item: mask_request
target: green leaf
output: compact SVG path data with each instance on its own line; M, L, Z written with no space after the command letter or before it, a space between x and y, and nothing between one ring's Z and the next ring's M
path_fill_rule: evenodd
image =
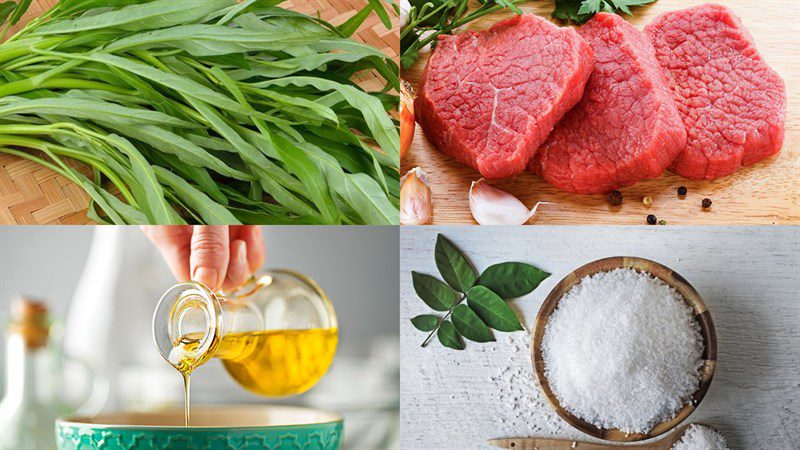
M183 2L177 2L173 0L156 0L140 5L131 5L98 14L83 15L74 19L59 20L43 25L36 30L37 34L51 34L74 33L105 28L116 28L128 31L140 31L144 30L169 27L198 20L220 9L231 5L231 0L210 0Z
M19 1L9 20L10 25L14 25L19 22L19 21L27 10L28 10L33 0L19 0Z
M391 20L381 1L382 0L368 0L370 5L372 5L374 10L381 20L383 24L388 30L392 30L392 25Z
M353 35L363 23L373 10L373 5L369 3L346 21L337 27L340 33L344 36L349 37Z
M153 168L140 152L126 139L120 136L111 134L105 139L128 156L133 173L143 188L144 196L141 200L140 204L151 223L165 225L176 224L180 222L180 217L166 200L163 189L158 180Z
M500 331L509 332L523 330L523 328L514 312L506 302L497 295L484 286L475 286L467 292L467 301L469 306L486 325L496 330Z
M428 306L437 311L447 311L456 303L458 294L444 283L432 276L416 272L412 272L412 278L414 289L417 294Z
M176 196L199 214L205 224L216 225L229 225L240 224L239 220L223 206L217 203L208 196L191 185L179 176L162 167L154 166L154 170L159 180L171 188Z
M517 14L522 14L523 12L510 0L494 0L496 4L503 7L508 9Z
M266 81L256 84L255 87L279 86L286 87L291 85L300 87L311 86L322 91L335 91L342 95L343 100L361 112L369 130L382 150L393 160L399 160L399 132L389 116L384 109L379 99L366 93L358 88L324 79L311 77L293 76Z
M514 262L507 262L490 266L481 274L476 283L487 288L502 298L506 300L520 297L529 293L536 289L543 280L551 275L529 264Z
M10 0L0 3L0 24L3 24L9 16L16 8L17 4L11 0Z
M87 100L65 97L54 97L50 98L30 99L17 98L13 99L5 98L1 100L7 104L0 106L0 117L12 114L24 113L37 115L50 114L93 120L113 121L125 124L133 123L180 127L197 127L196 125L167 115L160 112L122 106L113 103Z
M446 347L457 350L463 350L465 346L461 337L454 326L450 321L443 321L437 332L437 336L441 344Z
M256 7L265 8L274 6L282 2L284 0L245 0L230 9L222 18L217 21L217 25L226 25L238 16L247 12Z
M464 304L459 304L453 311L451 317L457 331L465 338L477 342L488 342L496 340L491 331L477 315L474 311Z
M330 195L329 187L327 183L322 169L300 149L292 145L291 141L281 136L275 136L273 140L275 147L287 169L301 180L306 188L310 198L321 212L326 223L335 224L340 224L339 214Z
M411 319L412 324L420 331L429 332L433 330L438 324L440 320L438 316L432 315L420 315Z
M442 234L438 234L435 248L435 259L438 270L446 282L454 289L463 293L470 289L474 284L477 277L477 274L465 256L446 238Z
M579 15L586 14L592 14L600 11L602 0L584 0L581 4L581 6L578 12Z
M66 0L59 0L51 10L54 18L67 17L79 12L84 12L91 9L98 8L104 8L119 7L128 5L145 3L153 0Z

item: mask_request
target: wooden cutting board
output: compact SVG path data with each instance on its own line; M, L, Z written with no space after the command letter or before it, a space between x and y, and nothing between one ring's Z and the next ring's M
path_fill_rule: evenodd
M0 224L87 224L92 223L86 216L89 199L82 189L61 176L28 160L0 153ZM320 14L321 18L337 25L342 23L367 4L367 0L287 0L279 6L311 15ZM399 53L399 30L395 13L391 10L395 27L388 31L375 14L370 16L354 36L356 40L372 45L396 60ZM58 0L33 0L28 11L19 24L11 28L9 36L23 25L56 4ZM377 90L383 86L379 78L371 74L363 74L356 81L366 89Z
M621 208L610 208L605 195L575 195L560 192L535 175L527 173L512 179L491 182L492 185L512 193L529 206L540 200L555 203L541 206L536 216L528 223L549 224L645 224L645 218L649 213L672 224L800 224L800 2L776 0L753 1L743 0L730 0L723 2L738 14L752 34L763 57L785 79L788 96L785 143L780 155L739 171L731 176L712 181L691 181L670 173L664 173L659 179L644 181L623 190L624 202ZM403 173L416 165L428 172L434 203L434 222L438 224L459 223L474 224L468 205L468 192L471 182L480 178L478 172L436 151L417 125L414 144L402 164ZM627 18L640 29L660 13L706 3L701 0L661 0L653 5L634 9L634 18ZM530 0L520 6L524 11L549 17L554 2ZM402 76L416 88L427 60L427 52ZM513 14L500 12L479 19L467 26L479 31ZM675 189L685 185L689 191L685 199L678 199ZM714 202L709 212L701 209L701 202L706 196ZM653 204L648 208L641 203L644 196L652 196Z

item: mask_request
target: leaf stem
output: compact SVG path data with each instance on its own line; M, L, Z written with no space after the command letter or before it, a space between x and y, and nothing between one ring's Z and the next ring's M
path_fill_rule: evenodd
M454 309L466 299L466 294L463 294L459 301L454 304L448 311L445 315L438 323L430 333L425 340L421 345L421 347L425 347L429 344L433 337L440 327L442 323L448 319L452 313Z

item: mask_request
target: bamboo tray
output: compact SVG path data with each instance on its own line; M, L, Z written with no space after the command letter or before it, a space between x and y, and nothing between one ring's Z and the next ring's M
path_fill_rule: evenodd
M699 294L681 275L658 263L643 258L631 257L610 257L591 262L570 273L555 286L543 303L536 317L532 340L532 360L537 381L545 396L558 415L575 428L593 437L617 442L638 441L652 438L670 431L679 425L696 409L704 397L713 378L717 357L717 343L714 325L707 307ZM678 411L674 418L658 423L651 431L645 434L634 433L628 434L620 430L600 428L579 418L562 407L550 387L544 372L544 361L541 347L547 322L564 294L577 284L586 276L601 272L610 271L619 268L628 268L648 273L660 279L679 293L693 310L695 319L698 323L704 341L703 364L699 389L691 396L691 402Z
M80 188L61 176L32 162L10 155L0 154L0 224L18 224L22 225L45 224L88 224L93 223L85 216L90 199ZM308 14L319 14L321 18L338 26L367 4L367 0L288 0L279 6ZM399 34L398 19L391 8L386 8L392 13L394 26L392 30L387 30L374 13L370 15L353 38L377 48L396 60L399 53ZM58 0L33 0L28 11L19 24L11 28L9 35L33 18L38 16L55 4ZM360 75L357 80L364 88L376 90L383 86L378 76L368 73ZM81 167L76 162L73 167Z
M491 181L491 185L512 193L530 207L539 200L554 203L540 207L530 224L605 224L644 225L646 216L651 213L671 224L763 225L772 224L800 224L800 63L800 43L800 2L730 0L722 2L740 16L754 38L758 49L769 65L784 78L787 92L786 136L780 155L739 170L735 174L712 181L691 181L667 172L657 179L644 181L622 190L624 202L621 208L611 208L605 195L579 195L562 193L534 174L525 173L513 179ZM475 224L469 210L468 193L471 182L480 178L478 172L437 151L424 136L421 127L417 126L413 145L402 162L401 174L418 165L428 173L434 206L433 224ZM663 0L646 7L632 8L635 17L623 16L640 29L660 13L706 3L712 0ZM414 66L402 72L402 76L416 89L430 53L422 53ZM523 12L549 17L554 1L530 1L519 4ZM507 11L485 16L467 25L469 29L480 30L512 15ZM714 202L709 211L701 209L701 201L706 196ZM689 192L685 199L677 198L676 188L686 186ZM654 202L650 208L643 205L643 196L651 196ZM478 3L473 0L470 4L474 8Z

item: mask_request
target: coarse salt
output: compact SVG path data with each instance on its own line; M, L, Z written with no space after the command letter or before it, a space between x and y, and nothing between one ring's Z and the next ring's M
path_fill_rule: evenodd
M576 416L601 428L616 428L627 433L646 433L660 422L672 418L690 399L699 386L704 343L692 310L677 291L651 275L631 269L617 269L585 277L562 297L547 323L542 344L545 375L553 392L562 406Z
M730 450L726 442L721 433L709 427L692 423L686 430L679 441L673 445L672 450Z

